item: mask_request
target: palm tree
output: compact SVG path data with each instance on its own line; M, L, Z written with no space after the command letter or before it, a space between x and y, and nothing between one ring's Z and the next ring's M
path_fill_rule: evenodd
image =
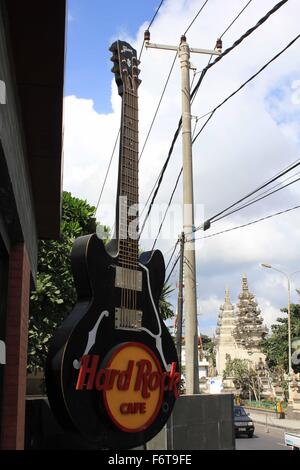
M174 313L173 308L171 304L167 299L170 295L175 289L170 286L171 285L165 284L164 285L159 302L159 306L161 315L164 321L165 320L166 320L173 317Z

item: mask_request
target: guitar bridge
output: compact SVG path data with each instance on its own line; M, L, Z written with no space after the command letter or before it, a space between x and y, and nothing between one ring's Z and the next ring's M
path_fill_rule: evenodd
M117 329L121 329L138 330L141 328L142 324L142 311L137 310L133 310L125 308L116 308L115 311L115 328Z

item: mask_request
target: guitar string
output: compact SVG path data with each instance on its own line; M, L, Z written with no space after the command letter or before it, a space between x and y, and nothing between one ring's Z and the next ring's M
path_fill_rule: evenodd
M132 180L133 188L134 200L135 198L134 203L136 203L136 180L134 180L134 179L136 175L135 158L135 146L136 136L134 132L132 135L131 156L132 154ZM131 112L132 118L135 118L135 108L134 110L135 100L133 94L131 96L131 103L132 107ZM133 261L133 265L134 263L134 255L135 251L134 240L135 239L131 238L131 245L132 247L131 254ZM135 305L136 300L135 296L136 292L135 290L132 290L133 303L132 307L135 311L136 310ZM133 287L136 287L135 284L136 271L133 268ZM135 130L136 132L136 126L134 126ZM133 91L133 86L132 89Z
M126 253L125 254L125 263L126 269L125 267L126 290L126 294L125 319L125 323L127 327L128 318L129 302L130 292L128 285L129 286L128 280L129 282L129 270L128 249L128 198L129 194L128 189L128 178L129 177L125 178L126 184L126 203L127 201L126 208L126 235L124 244ZM126 147L125 145L125 152L126 158L125 162L129 163L128 156L128 150L126 150L127 145ZM128 75L126 72L127 85L127 89L128 89L129 83ZM127 103L127 110L125 111L129 111L129 107ZM125 94L125 102L126 100L126 92ZM127 101L129 101L128 99L127 97Z
M127 276L128 296L127 301L126 320L126 324L128 327L128 322L130 303L130 282L129 284L130 276L130 264L129 241L128 233L129 225L129 206L131 202L129 190L129 180L128 173L130 176L130 169L127 174L127 211L126 237L126 240L127 268L126 272ZM130 146L130 139L127 138L127 146L126 144L127 150L126 157L131 169ZM127 98L127 106L128 116L130 116L130 96L127 92L128 97ZM130 85L130 81L128 78L128 90Z
M127 91L124 96L123 119L122 129L123 133L122 172L121 176L122 184L122 195L129 199L130 207L133 203L138 204L138 178L136 174L138 170L136 158L136 147L138 144L138 132L136 128L137 118L137 94L131 85L132 92ZM122 289L122 305L125 310L124 314L126 323L128 320L129 310L137 310L137 292L135 288L131 289L130 287L136 287L137 283L137 266L138 248L136 240L129 238L129 220L128 213L126 213L126 237L121 243L121 262L124 268L122 278L122 282L127 288Z
M135 171L134 171L136 179L134 186L135 196L135 202L138 203L138 169L136 163L136 148L138 145L138 131L137 131L134 140L134 147L133 156L134 162L133 166ZM133 307L136 312L137 308L137 290L135 290L134 293L134 303ZM134 272L134 285L136 289L137 287L137 269L135 269ZM132 98L133 104L133 106L137 107L137 98L134 94ZM136 250L137 248L135 244L135 241L133 239L134 249L134 256L137 256ZM137 109L133 109L133 113L135 120L137 117ZM137 130L137 127L135 125L135 130Z
M131 164L131 180L133 189L132 190L135 201L130 201L136 204L136 180L134 179L136 175L135 161L134 157L134 153L135 149L134 148L136 136L135 134L136 130L136 126L134 124L134 131L131 135L131 151L130 149L132 163ZM135 113L134 106L136 104L132 93L131 96L131 113L132 123L134 123ZM132 238L130 241L131 251L132 264L134 265L134 241ZM136 292L133 288L132 293L132 307L135 311L135 305L136 301L135 296ZM133 282L133 287L135 287L135 279L136 273L134 268L133 270L133 274L132 278Z
M135 155L136 149L135 147L137 135L136 124L136 101L133 86L131 86L132 92L128 94L129 109L128 109L131 125L128 133L129 147L128 151L130 160L130 179L128 182L130 190L127 191L132 195L135 200L130 200L130 204L133 203L137 203L137 180L136 175L137 171ZM136 258L136 248L134 240L129 236L129 247L128 251L129 259L129 264L132 269L130 276L131 283L129 284L134 288L130 290L130 299L129 308L136 311L137 299L137 293L135 289L136 285L137 276L135 263L136 263L135 256Z
M121 234L119 253L121 252L121 257L122 259L123 241L123 219L124 215L123 213L124 209L123 204L123 200L122 197L120 202L119 200L119 210L121 215L120 220L120 230ZM121 278L120 280L122 284L121 301L121 311L120 315L121 315L120 321L122 322L123 312L123 307L125 303L125 292L123 280L123 269L121 272ZM122 118L122 129L121 142L123 141L124 135L124 131L125 109L125 104L123 101L122 106L123 115ZM120 195L123 196L123 192L124 178L123 171L121 171L121 188ZM121 169L124 161L124 151L121 145Z
M134 150L134 157L135 157L134 161L136 180L135 188L136 194L136 203L138 204L139 200L139 196L138 163L138 148L139 142L138 144L139 139L138 126L137 124L136 131L136 142ZM137 90L134 89L135 92L134 101L136 108L134 111L134 116L136 120L137 123L138 121L138 103ZM137 287L137 280L138 276L137 265L136 268L134 272L135 287ZM137 289L134 294L134 309L137 310ZM136 258L138 258L138 247L135 239L135 254ZM138 205L137 208L137 212L136 216L138 217ZM137 76L133 78L137 79ZM135 86L137 82L135 81ZM138 224L138 219L137 222ZM137 263L137 259L136 260Z

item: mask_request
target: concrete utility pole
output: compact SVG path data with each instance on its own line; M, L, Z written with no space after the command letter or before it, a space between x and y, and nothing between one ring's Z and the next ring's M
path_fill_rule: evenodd
M182 369L181 364L182 366L182 333L183 311L183 274L184 252L185 235L183 231L180 238L180 257L179 278L178 295L177 318L176 341L176 347L179 360L179 368L180 374Z
M192 146L191 119L190 80L190 52L211 55L221 55L221 40L217 40L216 50L196 49L190 48L186 41L186 37L182 36L179 48L175 46L156 44L150 43L150 33L146 30L144 39L146 48L151 48L177 51L180 59L181 69L182 118L182 140L183 162L183 228L185 236L184 258L185 312L185 343L186 365L185 377L186 385L186 394L199 394L198 349L197 299L196 286L196 270L195 255L194 232L194 216L193 183Z

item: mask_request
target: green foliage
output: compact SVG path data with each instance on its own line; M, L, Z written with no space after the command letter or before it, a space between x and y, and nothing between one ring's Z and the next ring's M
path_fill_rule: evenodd
M76 295L70 262L70 254L74 240L80 236L95 232L96 228L95 207L90 206L87 202L71 196L69 192L63 192L61 231L61 237L59 241L50 240L40 241L38 252L38 271L36 289L31 293L30 304L28 359L28 368L31 372L35 367L42 368L44 365L50 340L56 327L60 325L65 317L69 314L76 300Z
M287 402L288 398L288 376L284 368L280 365L274 365L270 370L270 375L274 386L280 386L283 391L284 397Z
M167 300L170 295L174 290L175 289L172 289L170 285L166 284L165 284L162 290L161 297L160 295L159 305L160 313L164 321L165 320L166 320L173 317L174 316L174 312L171 303Z
M288 328L287 315L286 318L277 318L278 323L271 326L271 335L263 340L261 343L262 350L266 355L268 366L271 370L280 368L287 372L288 372ZM300 304L291 304L291 334L292 340L300 338ZM300 366L292 365L295 373L300 372ZM285 308L280 311L287 313L287 309Z
M208 359L210 359L212 364L215 368L216 365L216 361L215 346L213 339L206 335L201 335L203 350L208 353Z
M251 367L251 363L247 360L237 359L228 359L226 365L223 375L223 379L231 378L236 388L236 389L240 390L240 395L247 395L250 391L254 396L256 400L260 400L260 395L262 391L262 386L257 371Z

